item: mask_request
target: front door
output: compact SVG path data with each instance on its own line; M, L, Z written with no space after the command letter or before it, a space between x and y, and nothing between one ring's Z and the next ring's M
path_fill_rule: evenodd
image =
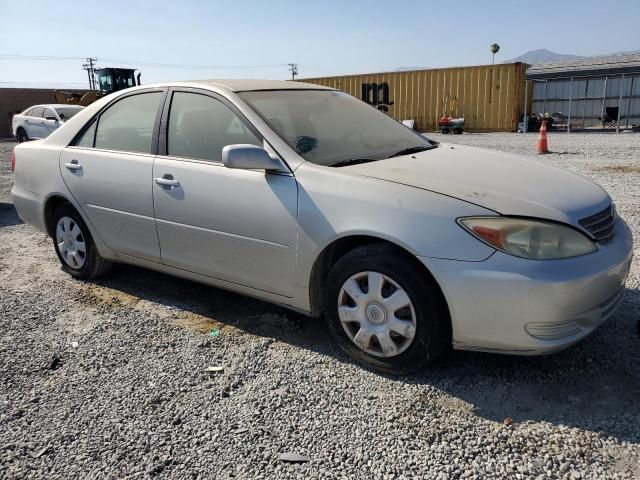
M73 145L65 148L60 157L60 167L65 183L91 222L96 232L108 246L117 252L159 262L160 252L155 225L153 208L152 175L155 150L154 145L157 134L156 120L160 113L162 101L166 92L162 90L139 92L121 98L106 108L85 130Z
M46 107L44 110L44 121L42 125L44 130L43 134L45 138L48 136L59 127L59 122L57 114L50 108Z
M236 170L224 167L221 161L222 147L232 144L263 144L260 135L252 129L235 109L214 96L184 91L173 91L170 108L164 107L169 116L166 125L166 156L158 156L153 167L155 216L163 263L182 269L284 296L292 296L296 254L297 222L297 185L293 175L269 174L262 171Z

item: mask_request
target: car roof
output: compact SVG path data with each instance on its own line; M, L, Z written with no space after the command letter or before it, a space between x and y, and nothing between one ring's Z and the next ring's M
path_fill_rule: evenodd
M211 79L209 80L197 80L181 82L167 82L167 84L176 85L200 85L204 87L210 87L212 86L223 87L234 92L269 90L335 90L331 88L319 85L294 81L273 80L251 79Z
M79 109L85 108L84 106L69 104L37 104L26 108L25 110L28 110L34 108L39 107L60 108L81 108Z

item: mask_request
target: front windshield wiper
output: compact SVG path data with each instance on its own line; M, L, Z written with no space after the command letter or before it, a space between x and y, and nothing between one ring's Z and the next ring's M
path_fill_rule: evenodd
M435 145L431 145L429 146L418 146L406 148L395 153L385 158L390 158L417 153L435 148L437 147Z
M340 167L359 164L377 161L380 159L366 158L351 158L353 159L344 160L329 164L329 166L334 167Z

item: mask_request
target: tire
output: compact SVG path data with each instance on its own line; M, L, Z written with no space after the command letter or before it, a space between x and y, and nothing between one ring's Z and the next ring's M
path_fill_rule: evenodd
M19 127L16 133L16 138L19 143L21 143L25 142L29 140L29 138L26 131L21 127Z
M52 234L55 251L62 265L62 269L75 278L85 280L100 277L111 269L112 263L101 257L93 241L89 230L78 212L69 204L63 204L55 210L52 220Z
M443 134L449 134L450 132L450 128L448 127L442 127L441 132Z
M421 369L434 360L451 346L451 325L448 309L435 282L412 262L405 252L388 244L376 243L362 246L350 251L338 260L330 270L325 286L323 298L323 307L332 339L341 349L357 362L366 368L389 374L404 374ZM390 298L398 292L406 294L410 302L409 306L394 310ZM379 302L369 297L371 281L379 282L378 274L382 275ZM355 288L352 279L365 295L356 302L347 291ZM372 333L366 348L356 343L359 335L361 339L377 329L382 333ZM396 332L397 325L403 325L402 335ZM349 322L352 316L359 318L357 322ZM388 335L395 346L389 345ZM401 317L402 324L397 324L396 320ZM370 294L375 297L374 291Z

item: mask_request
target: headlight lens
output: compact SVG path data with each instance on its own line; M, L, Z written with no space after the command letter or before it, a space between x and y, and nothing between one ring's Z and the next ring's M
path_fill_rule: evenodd
M504 217L470 217L460 219L459 223L468 231L482 241L501 251L520 257L539 260L556 259L574 257L587 254L593 252L597 249L596 244L583 234L567 226L550 222Z

